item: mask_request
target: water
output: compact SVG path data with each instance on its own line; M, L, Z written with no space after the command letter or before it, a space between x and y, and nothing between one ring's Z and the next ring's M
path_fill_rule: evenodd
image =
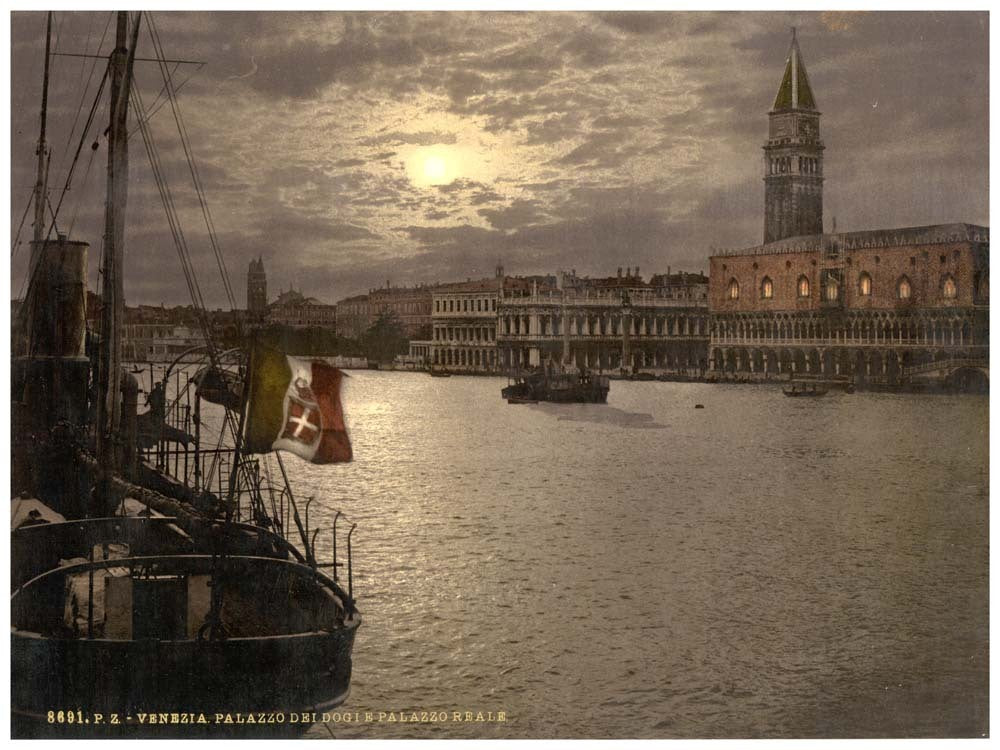
M286 462L298 495L317 494L312 524L329 527L332 506L340 507L356 521L354 583L364 621L355 646L353 690L343 711L358 712L357 722L313 726L312 737L638 738L976 736L988 732L988 401L984 397L833 393L821 399L788 399L777 388L613 381L608 405L508 405L499 398L502 379L352 371L345 401L356 456L353 464L316 468L290 456ZM392 723L389 714L420 712L444 711L448 722ZM453 712L505 712L506 722L453 722Z

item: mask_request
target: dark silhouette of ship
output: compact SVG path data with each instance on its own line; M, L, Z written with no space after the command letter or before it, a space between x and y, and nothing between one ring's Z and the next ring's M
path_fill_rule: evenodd
M510 403L552 402L557 403L606 403L609 390L609 380L607 376L596 375L587 370L581 370L577 372L554 371L550 368L512 376L514 382L502 389L501 396Z
M48 20L34 236L27 293L13 331L12 393L11 676L11 730L13 738L264 736L301 734L349 696L354 638L361 621L353 597L350 524L347 531L346 582L342 586L337 553L337 514L332 523L333 562L317 561L315 529L309 529L309 500L301 516L278 453L283 483L262 476L261 463L242 448L248 365L244 351L226 367L205 326L209 367L190 381L184 430L167 418L184 410L166 403L170 367L160 383L150 388L150 411L137 415L138 379L122 360L124 206L127 181L128 103L141 110L141 97L130 88L141 14L118 13L116 44L108 65L112 101L108 141L108 191L103 254L100 332L86 330L87 244L55 235L46 217L45 128L52 13ZM198 438L202 400L222 405L227 443L205 450ZM144 111L136 114L151 163L155 163ZM174 105L175 85L166 79L163 88ZM162 47L154 44L157 60L165 67Z

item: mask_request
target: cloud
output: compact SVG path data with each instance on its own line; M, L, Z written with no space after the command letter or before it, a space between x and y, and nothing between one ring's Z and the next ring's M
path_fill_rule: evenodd
M396 146L407 145L419 145L424 146L442 144L454 144L458 138L454 133L432 132L427 131L410 133L397 131L362 139L361 144L369 146L378 146L388 144Z
M612 12L596 13L597 17L610 26L618 30L640 35L655 34L675 23L673 14L654 12L627 11L625 12Z
M485 217L494 228L502 230L510 230L525 227L539 223L545 219L545 215L540 209L540 202L532 200L516 200L506 207L495 209L482 208L477 211L479 215Z
M480 12L324 13L152 13L168 55L207 61L185 85L178 97L235 287L242 290L248 258L262 255L274 288L291 283L327 302L380 285L491 275L498 257L512 273L550 272L562 266L595 275L636 264L649 271L703 264L709 246L754 245L761 236L763 196L760 150L789 42L788 27L795 24L815 94L823 110L826 216L845 230L954 221L988 222L989 15L981 12L821 14L799 11L770 13L502 13ZM139 137L134 137L127 223L129 301L185 302L186 292ZM45 14L14 12L11 17L11 223L16 230L33 182ZM150 121L199 275L212 307L225 303L204 225L168 107ZM63 185L78 131L63 159L78 102L89 104L100 78L67 57L53 63L48 139L52 147L50 184ZM96 284L103 211L104 122L98 122L86 140L100 142L89 171L81 160L59 224L90 243L91 284ZM404 162L413 149L430 145L461 154L459 177L448 184L420 187L409 179ZM60 48L94 52L108 13L61 13ZM137 80L148 104L163 85L155 66L140 66ZM26 266L24 246L10 262L15 294Z

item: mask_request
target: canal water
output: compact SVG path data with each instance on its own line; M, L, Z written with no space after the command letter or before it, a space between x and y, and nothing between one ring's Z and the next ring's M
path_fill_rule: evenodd
M499 398L503 379L352 370L344 398L356 457L352 464L317 468L290 456L285 461L298 496L316 495L311 525L329 527L336 506L354 520L354 585L364 619L355 647L352 695L329 725L315 724L308 736L347 738L671 738L979 736L988 732L988 405L986 397L832 393L820 399L788 399L775 387L613 381L607 405L508 405ZM321 532L321 557L329 557L329 543Z

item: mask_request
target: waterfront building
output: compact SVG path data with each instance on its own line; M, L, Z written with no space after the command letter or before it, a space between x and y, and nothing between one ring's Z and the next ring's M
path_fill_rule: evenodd
M416 340L410 339L408 354L402 358L404 364L420 369L424 369L431 363L433 340Z
M122 360L136 362L171 362L185 352L206 345L206 338L198 325L196 313L191 306L170 308L145 305L125 308L125 323L123 327L122 350Z
M124 361L166 363L171 362L182 354L196 348L205 346L206 340L201 331L196 328L182 325L151 323L142 324L126 324L122 344L122 357Z
M710 259L709 301L711 313L710 369L714 378L752 380L804 374L829 378L842 377L875 384L891 385L922 379L944 379L975 370L988 372L989 229L965 223L837 233L822 232L822 146L818 131L819 116L794 34L789 59L770 118L771 128L765 151L765 244L713 255Z
M270 323L283 325L294 328L319 327L336 330L336 306L325 304L312 297L307 297L298 291L291 289L279 294L278 298L268 306L267 317Z
M430 356L432 366L455 372L478 373L489 373L497 371L496 333L497 309L501 290L506 284L513 288L517 280L499 277L438 286L432 293L432 332Z
M387 282L385 287L371 290L368 296L369 305L368 312L370 317L369 326L381 315L392 314L399 322L406 338L425 338L430 335L432 294L433 287L421 285L414 287L393 287Z
M564 364L599 371L648 372L652 374L698 376L706 366L708 342L708 278L701 274L674 274L656 275L647 283L630 267L623 276L620 267L616 276L596 279L578 277L574 271L560 274L558 284L547 287L532 286L528 293L506 294L499 301L497 341L500 352L500 366L506 370Z
M372 324L371 307L368 294L353 296L340 300L336 304L336 329L340 335L348 338L359 339Z

